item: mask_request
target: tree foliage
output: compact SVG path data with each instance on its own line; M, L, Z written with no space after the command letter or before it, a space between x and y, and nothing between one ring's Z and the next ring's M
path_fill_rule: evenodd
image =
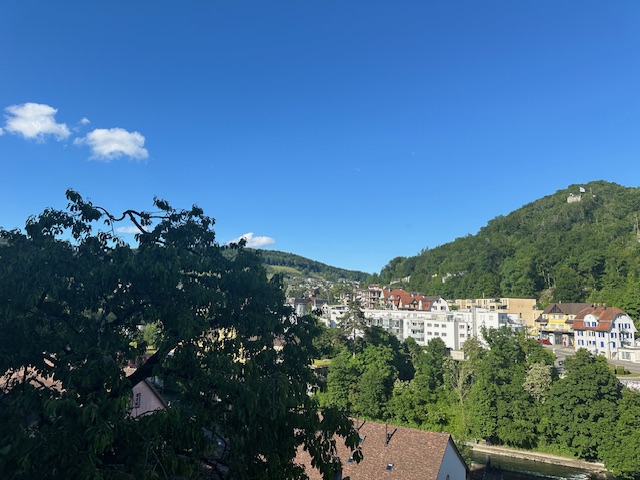
M163 200L155 199L156 214L127 210L119 219L69 190L67 211L49 209L27 221L25 231L0 231L0 330L4 342L0 354L0 423L4 426L0 442L0 471L20 478L173 478L205 468L213 478L306 478L302 469L293 461L298 447L305 447L327 479L336 467L333 433L345 436L348 447L357 448L358 436L345 416L329 409L320 416L315 400L307 395L307 386L317 383L309 367L315 351L311 341L319 330L313 317L295 317L285 305L279 277L268 280L261 259L241 245L220 246L215 242L214 221L195 206L188 210L176 210ZM136 418L130 415L131 387L151 376L159 376L176 389L176 400L167 410ZM138 248L132 248L115 235L115 224L126 219L136 224ZM138 327L155 324L155 354L144 356L150 338ZM136 367L130 375L123 373L127 364ZM276 339L283 349L273 348Z
M385 419L388 415L387 404L391 396L394 383L402 371L404 376L412 376L414 370L410 365L408 354L397 339L378 327L365 327L358 350L350 349L351 345L345 344L339 354L332 360L327 378L326 391L319 394L320 400L323 405L336 407L352 415L361 415L368 418Z
M447 357L440 342L432 340L423 348L412 339L407 339L402 354L414 364L413 378L395 380L391 396L386 389L396 360L388 349L365 344L364 349L354 357L346 347L331 365L330 377L334 376L322 398L347 399L340 405L354 413L364 410L369 418L420 428L447 432L460 439L469 440L485 439L501 445L558 451L577 457L603 460L607 468L622 478L638 478L640 471L640 394L623 387L609 369L604 357L591 355L584 348L566 359L566 377L558 378L553 369L555 356L536 341L506 328L482 332L490 348L484 348L476 338L468 339L464 346L466 360L457 360ZM365 335L365 338L383 338L378 335Z
M368 278L369 274L364 272L348 270L330 266L323 263L305 258L301 256L289 253L272 250L256 250L255 253L259 254L267 266L281 266L294 268L304 274L313 277L319 277L329 281L336 281L343 279L359 282L364 281Z
M543 403L546 399L549 390L553 382L552 369L551 365L547 365L543 363L534 363L528 368L523 385L523 387L534 399Z
M638 478L640 474L640 392L624 389L622 393L622 397L617 408L617 420L611 433L603 439L603 443L600 448L600 456L608 467L618 478Z
M638 218L640 214L640 189L623 187L613 183L598 181L582 185L574 185L526 205L504 216L499 216L491 220L479 232L421 252L414 257L395 257L379 272L379 282L385 284L394 279L409 279L410 289L448 298L474 298L492 296L540 298L542 291L549 291L555 301L572 302L586 301L603 302L623 308L633 313L640 312L640 299L637 286L640 275L640 244L638 240ZM569 193L579 193L579 187L585 187L580 202L567 203Z
M469 406L472 417L471 432L475 438L485 438L493 441L519 447L529 447L536 442L536 425L533 417L535 413L532 399L522 387L528 367L527 354L522 344L527 342L523 336L517 335L505 327L495 330L483 330L483 335L489 346L489 351L482 356L477 366L476 378L469 396Z
M353 354L355 357L358 337L363 335L368 324L360 303L358 299L351 299L348 304L348 308L339 319L339 326L346 336L352 343Z
M594 356L584 349L579 349L573 357L566 359L566 375L552 386L546 404L548 417L553 427L549 433L556 443L564 446L578 457L592 459L599 458L599 450L605 439L610 434L616 423L616 408L621 396L622 387L610 370L603 356Z

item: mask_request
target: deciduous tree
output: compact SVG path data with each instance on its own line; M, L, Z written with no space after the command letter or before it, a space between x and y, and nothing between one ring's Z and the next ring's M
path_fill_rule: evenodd
M548 399L545 404L551 427L548 433L552 441L561 445L579 457L593 459L598 458L600 447L616 422L617 404L621 396L621 386L609 369L605 358L601 356L594 356L584 349L579 349L574 356L567 357L565 365L566 371L565 377L556 381L550 390Z
M199 207L177 211L164 201L155 199L156 214L128 210L118 218L69 190L67 211L49 210L27 220L25 231L0 231L0 334L4 342L0 354L0 471L15 478L177 478L203 468L214 478L306 478L302 469L293 462L299 446L307 449L328 479L335 466L333 434L345 436L351 449L358 445L358 437L347 418L329 409L321 417L314 400L307 395L307 386L316 382L309 368L314 352L312 340L318 329L312 317L295 317L286 305L278 277L268 281L260 259L241 245L218 246L212 221ZM176 386L177 399L168 410L136 418L129 416L131 387L151 376L159 376ZM115 224L127 219L137 227L138 248L132 248L115 235ZM153 323L159 328L155 353L142 362L147 343L139 326ZM135 372L127 376L123 369L134 364ZM274 349L276 339L283 349Z

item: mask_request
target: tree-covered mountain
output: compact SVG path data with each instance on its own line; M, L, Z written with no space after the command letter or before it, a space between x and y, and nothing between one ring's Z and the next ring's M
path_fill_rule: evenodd
M469 235L431 249L425 249L416 256L394 258L371 281L387 283L395 279L404 279L407 288L449 298L475 298L484 296L529 297L540 298L542 303L553 301L573 302L584 301L605 302L622 308L637 318L640 314L640 235L638 231L638 219L640 215L640 189L625 187L605 181L596 181L582 185L574 185L521 207L508 215L495 217L475 235Z
M337 281L342 279L359 282L366 280L370 275L364 272L347 270L335 267L294 254L272 250L258 250L265 264L270 271L283 273L290 276L298 274L302 276L317 278L328 281Z

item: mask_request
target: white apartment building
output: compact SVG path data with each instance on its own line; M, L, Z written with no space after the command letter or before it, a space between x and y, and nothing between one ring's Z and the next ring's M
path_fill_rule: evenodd
M466 340L471 337L478 337L482 343L486 343L482 335L482 328L495 329L506 326L514 330L519 330L525 327L524 322L511 318L508 314L484 309L474 309L469 311L421 311L399 310L365 310L364 313L371 326L379 326L394 334L402 341L410 337L414 338L419 345L424 346L433 338L440 338L450 350L461 350Z
M349 309L348 305L344 304L338 304L336 305L326 305L322 307L323 313L323 320L326 326L330 328L335 328L340 324L340 320Z
M470 328L465 319L457 317L453 312L441 312L398 310L366 310L364 313L371 326L378 326L396 335L402 341L410 337L414 338L418 345L425 346L432 338L440 338L450 350L460 350L471 333Z
M592 353L602 355L609 359L621 359L633 361L630 354L634 353L636 328L633 321L628 314L619 308L602 306L586 308L576 315L573 321L574 339L574 344L576 351L583 347Z
M392 308L382 309L363 309L364 316L371 326L378 326L395 335L402 341L410 337L415 339L418 345L425 346L432 338L440 338L451 351L461 351L466 340L471 337L478 337L482 343L486 344L482 335L482 328L494 329L507 326L515 330L524 328L525 324L517 314L509 314L495 309L470 307L463 311L450 311L447 302L440 297L426 297L397 290L388 296L398 302ZM339 327L341 319L349 308L346 304L323 306L325 324L330 328ZM429 302L422 305L412 305L417 302Z

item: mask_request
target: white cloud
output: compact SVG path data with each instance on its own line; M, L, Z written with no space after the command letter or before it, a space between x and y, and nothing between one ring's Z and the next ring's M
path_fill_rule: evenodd
M73 143L77 145L85 144L89 145L92 151L92 159L109 161L123 156L127 156L136 159L144 159L148 157L148 151L144 148L145 138L138 132L129 132L121 128L112 128L110 129L96 129L90 132L84 138L77 138Z
M265 236L254 236L254 232L249 232L235 239L230 241L229 243L238 243L242 239L246 239L246 246L250 248L260 248L266 246L275 244L275 239Z
M119 227L115 230L119 233L131 234L140 233L140 230L135 226L126 226L122 227Z
M84 117L78 122L82 125L86 125L90 123L91 123L89 119L85 117Z
M49 135L57 137L58 140L63 140L69 137L71 133L66 124L55 122L55 115L58 110L45 104L29 103L25 103L20 105L13 105L6 108L7 115L5 115L7 121L4 130L8 132L21 135L27 139L34 139L38 141L44 141L45 137Z

